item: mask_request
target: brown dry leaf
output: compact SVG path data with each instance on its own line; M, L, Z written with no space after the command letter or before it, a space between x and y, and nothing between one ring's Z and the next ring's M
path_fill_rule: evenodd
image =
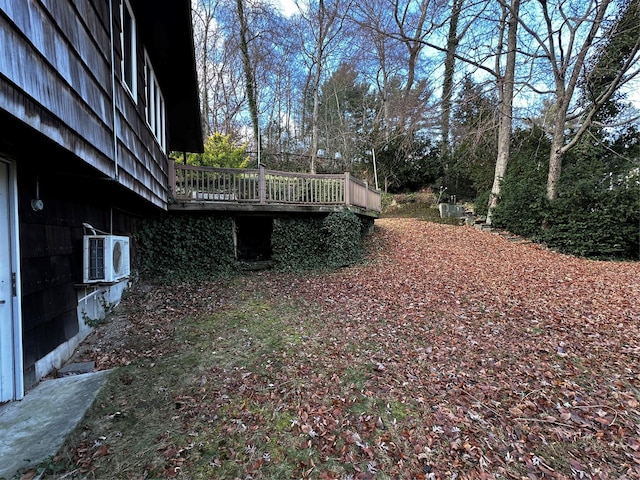
M184 423L185 432L213 429L229 442L227 449L213 452L207 463L240 463L244 473L267 474L271 464L241 453L252 440L287 443L303 461L291 465L291 477L331 476L343 465L350 465L353 478L493 478L565 478L570 469L593 464L602 472L601 478L632 478L640 450L637 430L640 420L633 367L640 357L640 264L592 261L558 254L534 244L512 243L503 237L469 227L444 226L408 219L377 219L374 236L369 239L367 263L323 274L297 275L274 272L251 273L235 281L143 289L123 300L117 330L128 334L101 338L95 332L89 340L100 369L145 359L147 363L175 352L175 323L184 317L205 318L215 312L235 311L252 295L271 308L286 304L298 311L300 325L294 325L299 340L265 353L257 365L235 370L224 365L206 365L194 375L193 389L172 393L175 419ZM211 333L210 344L224 343L225 336L235 340L238 353L261 346L238 330ZM563 451L534 466L530 452ZM188 447L169 440L175 450L162 450L169 460ZM192 456L185 453L180 472L187 479ZM78 464L90 461L92 445L84 445ZM282 415L278 432L274 431L276 415ZM178 475L174 464L165 476Z

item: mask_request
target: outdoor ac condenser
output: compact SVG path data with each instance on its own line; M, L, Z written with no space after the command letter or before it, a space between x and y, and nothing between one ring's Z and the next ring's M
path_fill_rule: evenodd
M83 238L83 283L96 283L101 282L108 283L115 282L130 275L129 237L124 236L106 235L85 235Z

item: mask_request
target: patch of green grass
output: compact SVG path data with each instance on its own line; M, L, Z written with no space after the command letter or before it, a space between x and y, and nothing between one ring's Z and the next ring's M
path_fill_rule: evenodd
M254 473L261 478L269 479L290 478L292 473L298 465L309 461L310 455L317 456L313 451L300 447L299 437L293 432L297 417L289 410L274 410L272 402L255 402L249 400L241 403L231 402L218 412L217 419L206 434L200 441L188 459L189 478L198 479L221 478L243 478L248 474ZM203 425L196 425L197 430L204 431Z
M378 416L383 423L388 424L394 423L400 420L404 420L409 415L410 407L400 401L388 399L367 397L363 397L360 401L354 403L351 407L350 411L356 416Z
M189 468L189 478L227 478L244 477L249 469L260 467L262 478L284 478L300 454L290 431L296 415L271 399L281 394L276 388L287 380L282 368L288 352L296 349L311 328L308 316L302 315L294 303L275 303L258 292L251 295L240 295L236 302L209 315L201 317L186 317L174 323L174 333L165 356L132 363L115 371L78 428L68 440L55 462L79 473L90 471L98 478L166 478L181 469ZM41 469L54 475L54 468L44 464ZM270 437L265 439L266 427Z
M387 413L394 419L403 420L409 414L409 410L406 404L395 400L387 401L386 408Z
M361 367L351 366L342 374L341 379L343 383L349 387L353 386L353 388L357 390L361 390L364 386L368 378L367 372Z
M301 341L302 336L300 330L304 331L305 323L296 312L293 306L282 305L275 308L265 301L251 300L227 310L200 319L188 319L186 326L177 332L177 340L193 344L201 350L201 354L217 365L223 365L229 368L245 368L250 370L267 365L272 369L280 367L279 357L273 353L294 349ZM194 339L199 339L196 345Z
M69 439L61 455L70 465L75 463L78 470L96 468L97 475L108 475L112 478L126 478L132 472L148 471L150 476L162 474L167 460L162 452L172 445L183 443L187 437L176 411L176 399L184 387L184 383L190 376L184 375L183 364L175 357L160 359L153 367L134 364L120 368L112 374L83 421ZM81 458L79 462L75 455L91 450L91 459Z

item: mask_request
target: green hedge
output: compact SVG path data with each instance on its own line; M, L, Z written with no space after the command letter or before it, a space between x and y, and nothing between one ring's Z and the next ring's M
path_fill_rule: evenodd
M549 152L546 137L540 137L539 148L534 149L524 141L511 160L503 182L501 197L493 217L493 225L542 243L557 251L578 256L601 259L625 259L638 260L640 256L640 179L637 173L637 159L633 153L622 150L622 154L615 154L611 147L605 148L604 142L585 142L566 155L562 172L557 199L551 202L546 199L546 184L548 165L546 158Z
M566 183L557 200L551 203L548 219L549 228L542 231L542 237L549 246L562 252L586 257L604 259L640 259L640 180L639 176L613 175L609 176L605 165L598 159L581 159L581 161L566 168Z

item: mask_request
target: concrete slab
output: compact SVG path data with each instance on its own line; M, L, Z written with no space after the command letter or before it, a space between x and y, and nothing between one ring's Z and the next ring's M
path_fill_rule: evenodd
M77 362L69 363L56 372L58 377L62 377L72 375L83 374L88 373L93 371L95 367L95 362L91 361L85 362Z
M79 423L106 381L110 371L106 370L43 381L25 395L23 400L6 404L0 407L0 479L13 479L20 470L34 466L56 454L63 444L67 436Z

